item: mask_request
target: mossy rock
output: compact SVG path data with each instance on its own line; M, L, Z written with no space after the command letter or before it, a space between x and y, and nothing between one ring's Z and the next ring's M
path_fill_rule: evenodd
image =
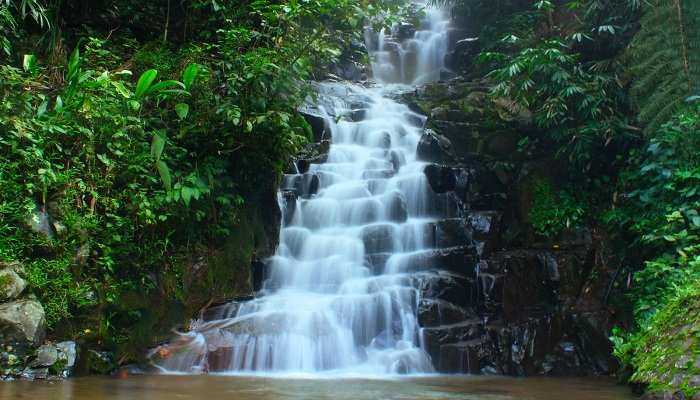
M700 282L693 282L679 289L675 296L653 316L649 322L632 340L634 347L632 362L636 369L631 381L648 385L651 392L682 392L689 398L700 395Z

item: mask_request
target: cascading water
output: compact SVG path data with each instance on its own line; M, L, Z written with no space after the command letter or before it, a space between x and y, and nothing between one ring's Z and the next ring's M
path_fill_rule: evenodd
M448 50L448 37L449 19L444 9L435 7L424 7L426 15L422 20L420 28L414 32L412 37L398 40L407 33L402 31L402 25L397 24L392 27L389 35L385 29L381 30L375 38L371 31L367 32L366 43L372 59L372 68L375 80L384 83L399 83L416 85L439 80L441 74L445 69L445 56ZM409 31L407 36L411 36Z
M425 118L385 96L386 86L367 88L345 83L319 84L319 97L325 99L326 123L333 137L326 163L312 164L304 174L286 175L282 190L296 188L299 199L279 196L284 215L278 251L268 262L269 274L260 297L247 302L228 304L209 311L204 319L194 323L190 332L178 336L155 363L164 371L190 373L205 371L227 373L308 373L331 372L369 375L407 373L429 373L434 371L430 358L421 346L421 329L418 323L420 259L433 246L429 238L433 220L442 216L440 197L432 192L416 154ZM434 80L440 75L446 50L447 17L441 9L429 9L422 29L389 52L388 36L382 31L372 51L375 77L379 82L414 84ZM335 117L353 114L353 120ZM317 191L308 189L316 181Z

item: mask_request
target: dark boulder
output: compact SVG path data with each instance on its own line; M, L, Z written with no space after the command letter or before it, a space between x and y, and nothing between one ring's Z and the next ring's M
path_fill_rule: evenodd
M474 312L444 300L424 298L420 302L418 308L418 318L419 322L422 327L431 327L454 324L461 322L467 319L475 317Z
M456 159L450 140L443 136L438 134L431 130L426 130L419 142L417 150L417 154L418 158L424 161L442 164L447 164L454 163Z
M394 242L395 226L391 224L375 224L363 228L361 235L365 248L366 254L373 254L393 251L394 247Z
M455 190L457 182L457 179L452 168L446 166L434 164L431 164L425 167L424 172L432 189L436 193L443 193Z

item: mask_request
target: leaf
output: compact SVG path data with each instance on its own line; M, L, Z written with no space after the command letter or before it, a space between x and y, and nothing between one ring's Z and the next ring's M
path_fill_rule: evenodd
M131 97L131 93L125 86L122 82L116 81L112 81L111 83L120 95L127 99Z
M153 134L151 146L151 155L157 162L160 161L164 149L165 143L165 136L161 133L157 132Z
M194 82L198 73L198 66L193 63L187 66L182 75L182 82L184 85L186 90L190 90L190 89Z
M183 120L187 117L189 110L189 105L185 103L180 103L176 105L175 106L175 110L178 116L181 120Z
M72 81L79 72L80 56L79 48L77 46L71 55L68 65L67 78L68 81Z
M60 95L58 96L57 96L54 107L54 111L59 112L61 112L63 108L63 101Z
M182 200L188 207L192 197L196 194L196 189L187 186L183 186L181 192Z
M44 114L45 114L49 103L48 104L48 100L44 99L40 105L37 110L37 116L40 117Z
M692 217L692 222L696 227L700 227L700 216L696 216Z
M170 171L166 163L162 161L157 161L156 166L157 169L159 173L164 186L167 191L170 191L172 186L171 183L171 178Z
M107 154L97 154L97 158L104 164L107 166L109 166L111 165L111 161L109 159L106 155Z
M169 92L166 89L173 87L180 87L184 89L184 84L178 81L172 80L166 80L168 81L163 81L156 84L147 89L146 94L156 93L154 94Z
M149 90L154 81L157 76L157 70L151 69L142 74L138 81L136 88L135 94L137 99L139 99L145 95Z
M25 54L23 60L23 67L24 71L32 73L35 73L36 70L37 58L35 55L31 54Z

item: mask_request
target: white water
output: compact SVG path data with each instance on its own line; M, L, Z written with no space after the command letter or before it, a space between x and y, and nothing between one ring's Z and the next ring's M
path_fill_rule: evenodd
M417 85L439 80L441 72L445 71L445 56L448 50L448 36L449 20L447 11L439 8L425 8L426 15L412 38L399 42L393 38L399 34L399 25L394 25L389 33L383 28L374 40L371 31L366 41L371 56L374 78L381 83L399 83Z
M270 270L262 295L254 300L220 307L202 321L197 321L189 332L175 339L166 354L156 362L163 371L189 373L201 372L360 375L365 376L430 373L434 371L430 358L421 346L421 330L417 320L419 297L418 285L421 255L432 246L427 236L432 224L440 215L437 198L432 192L423 171L425 164L416 159L416 149L423 130L424 118L385 96L386 87L365 88L345 83L326 83L319 89L329 115L340 115L361 108L362 120L326 118L333 139L327 162L310 166L307 176L317 175L320 183L318 193L302 196L297 201L292 215L282 226L278 251L268 262ZM441 10L430 10L422 31L398 47L405 55L391 61L387 49L387 34L379 34L379 47L373 53L375 78L381 83L396 82L415 84L433 80L440 75L446 50L447 17ZM415 65L408 71L408 52L415 52ZM279 195L283 213L292 213L291 208ZM299 174L287 176L283 187L298 179Z

